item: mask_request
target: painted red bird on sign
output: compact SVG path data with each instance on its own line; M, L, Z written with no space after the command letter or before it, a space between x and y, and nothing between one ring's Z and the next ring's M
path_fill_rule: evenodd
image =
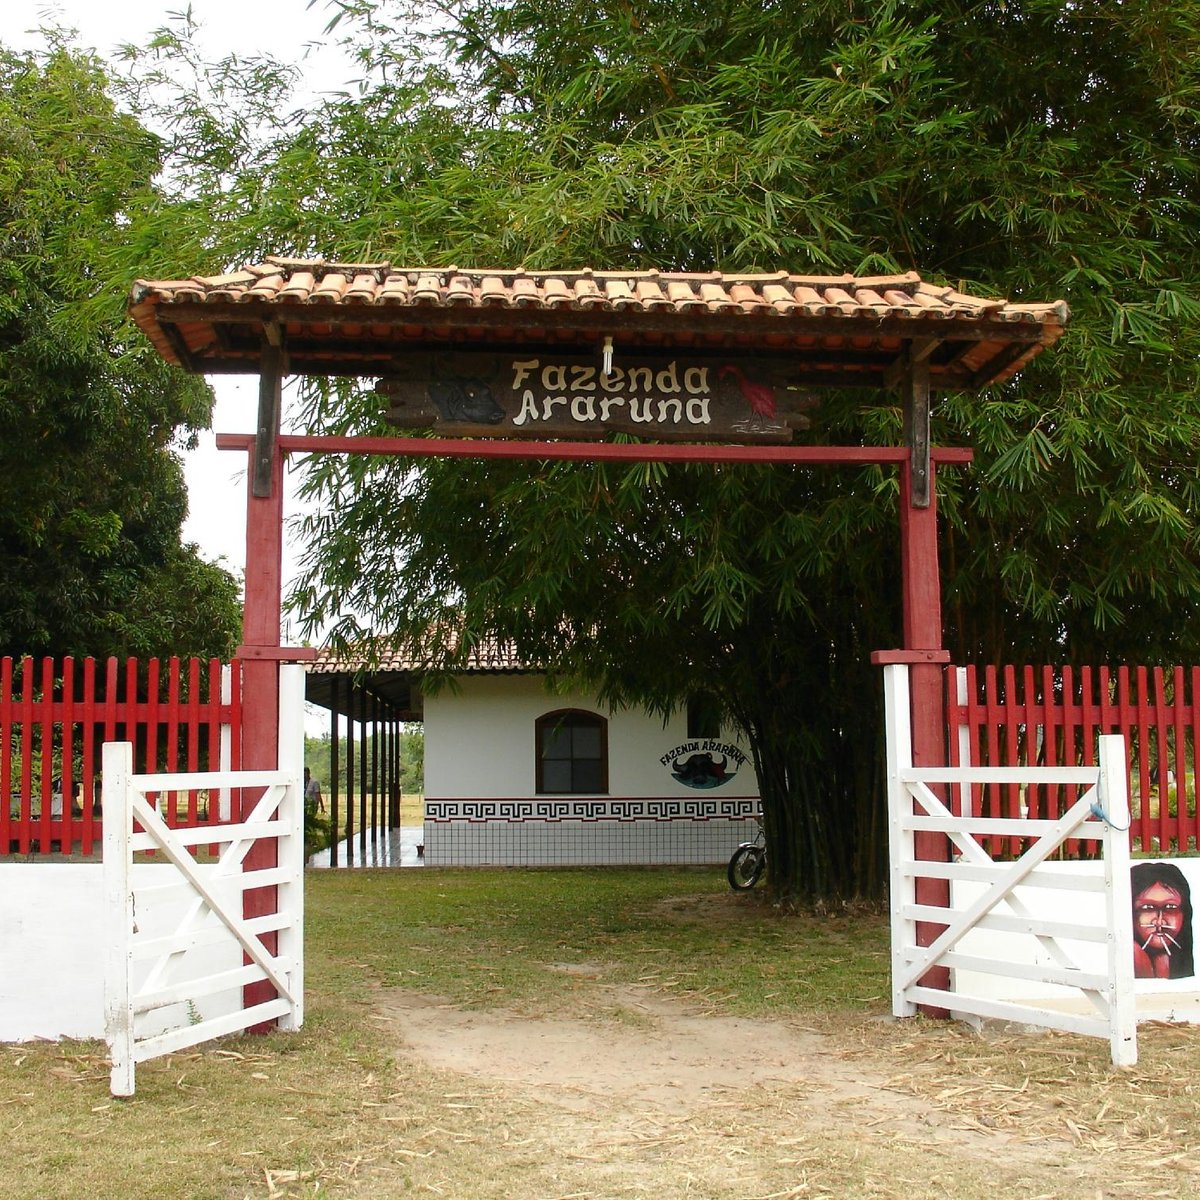
M749 406L752 414L747 426L760 428L777 425L775 418L777 412L774 388L769 385L755 382L747 378L740 368L732 364L725 364L718 371L719 378L730 374L736 379L738 387Z

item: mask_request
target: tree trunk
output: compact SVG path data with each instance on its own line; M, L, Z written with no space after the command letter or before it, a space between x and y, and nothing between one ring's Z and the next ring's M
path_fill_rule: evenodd
M882 711L877 688L867 694L872 698L839 711L806 711L803 693L814 689L787 689L786 703L765 700L743 718L760 786L770 891L777 902L833 901L883 897L886 885ZM862 697L863 692L850 688L847 692Z

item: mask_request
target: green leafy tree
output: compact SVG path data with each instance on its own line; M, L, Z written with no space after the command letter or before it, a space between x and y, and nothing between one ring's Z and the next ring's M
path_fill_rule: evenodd
M424 733L423 726L419 724L406 724L403 728L400 741L401 761L401 770L400 781L402 792L409 794L424 794Z
M940 476L948 644L959 661L1189 659L1200 649L1200 428L1197 269L1200 4L1042 0L783 0L779 3L479 0L418 4L336 0L327 5L362 65L362 86L271 126L284 81L261 66L246 82L251 120L209 131L214 104L237 105L226 66L217 98L189 83L159 113L182 149L176 219L182 244L201 244L199 215L219 217L207 244L214 268L269 250L361 261L744 270L918 271L980 293L1068 301L1075 313L1067 338L1011 382L987 392L938 398L935 440L977 448L975 468ZM407 635L453 668L441 631L511 637L524 655L622 700L668 709L698 689L716 696L747 731L762 784L773 885L780 896L873 893L882 888L877 684L866 654L899 641L894 479L880 471L425 465L327 458L311 466L313 556L295 600L312 628L331 627L339 640ZM833 443L897 441L900 422L892 397L851 393L827 398L812 438ZM379 404L366 389L314 386L304 419L316 430L379 432ZM153 52L172 62L184 46L165 36ZM145 86L167 86L169 72L139 71Z
M404 794L422 793L424 788L424 739L422 726L418 724L406 724L401 726L399 751L400 755L400 788ZM327 733L317 737L305 736L305 764L321 785L324 793L328 793L333 784L332 753L332 741ZM351 774L348 768L349 743L343 735L338 742L339 777L337 781L338 790L344 796L349 789ZM356 791L361 783L361 763L362 743L356 740L354 750L353 775ZM367 778L372 779L374 770L374 753L369 735L366 746Z
M150 182L161 167L161 142L114 104L104 70L95 60L57 41L43 56L19 55L0 50L0 652L6 654L230 654L240 623L237 583L226 570L202 561L195 547L180 544L186 497L179 452L211 416L211 394L203 382L167 368L158 355L121 322L133 262L146 253L147 216L160 201Z

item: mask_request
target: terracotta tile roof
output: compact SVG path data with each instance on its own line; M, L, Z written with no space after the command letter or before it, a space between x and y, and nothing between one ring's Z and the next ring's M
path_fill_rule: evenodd
M339 654L327 649L307 664L306 699L311 703L361 721L369 721L388 716L404 721L423 720L423 699L421 676L430 672L428 659L403 649L389 650L372 659L365 655ZM502 644L492 639L477 646L455 674L536 674L537 669L519 659L509 644ZM385 711L379 712L376 703Z
M306 665L309 674L343 675L356 673L365 668L370 674L391 673L419 674L430 669L429 660L406 649L387 650L374 659L338 654L331 650L320 650L316 659ZM538 670L520 659L511 645L489 639L471 649L466 661L456 673L472 674L481 673L526 673Z
M1061 335L1070 313L1065 302L1021 303L976 297L923 281L917 274L866 277L788 274L735 275L630 271L473 270L270 258L226 275L165 281L137 280L132 289L129 312L167 360L198 372L256 372L265 338L281 336L291 372L383 376L407 349L446 345L595 347L598 335L614 335L626 346L778 353L802 364L815 384L881 385L913 342L926 344L935 387L975 387L1006 378Z

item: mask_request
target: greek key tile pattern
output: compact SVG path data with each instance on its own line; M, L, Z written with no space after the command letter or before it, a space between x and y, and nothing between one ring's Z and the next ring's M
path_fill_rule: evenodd
M609 798L539 797L504 799L426 799L426 823L477 822L508 822L617 821L621 822L670 821L752 820L760 805L757 797L693 798L689 797Z
M470 800L426 800L424 862L430 866L526 866L724 864L738 844L756 835L757 797L693 798L584 798L546 797L533 799Z

